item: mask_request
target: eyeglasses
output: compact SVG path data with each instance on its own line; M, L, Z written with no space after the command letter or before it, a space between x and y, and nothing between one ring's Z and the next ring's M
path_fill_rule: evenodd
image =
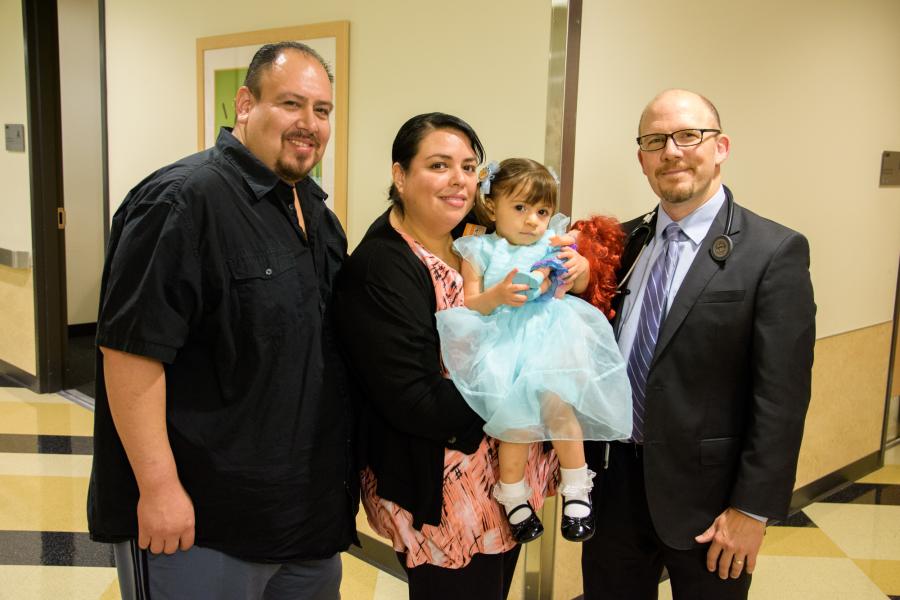
M666 146L668 138L672 138L675 145L679 147L688 147L698 145L704 141L704 134L709 133L721 134L721 130L717 129L684 129L669 134L657 133L649 134L637 137L636 140L641 150L648 152L656 151L660 150Z

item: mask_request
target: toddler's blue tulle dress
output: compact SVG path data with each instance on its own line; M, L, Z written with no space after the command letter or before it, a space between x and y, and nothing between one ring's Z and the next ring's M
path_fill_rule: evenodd
M436 316L444 365L464 399L486 422L483 430L490 436L506 441L522 443L551 440L616 440L630 437L632 430L631 392L625 366L609 323L601 311L577 297L567 295L561 299L532 300L519 307L501 306L487 316L464 307L439 311ZM515 246L495 234L458 238L453 248L482 275L484 290L503 280L512 268L528 273L535 262L559 252L548 244L551 237L565 232L569 218L557 213L552 219L545 235L537 243L527 246Z

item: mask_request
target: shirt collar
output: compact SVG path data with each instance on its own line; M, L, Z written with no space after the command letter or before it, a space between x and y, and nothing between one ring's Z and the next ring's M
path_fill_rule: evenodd
M282 180L256 157L244 144L233 135L231 127L221 127L215 146L223 153L223 155L238 171L251 188L257 200L262 198L280 184L289 187L291 186ZM306 177L296 184L299 193L306 192L324 201L328 196L310 177Z
M705 238L725 199L724 187L720 186L717 192L706 202L678 222L682 230L695 246L699 246ZM662 237L666 226L673 222L666 212L659 209L656 226L656 235Z

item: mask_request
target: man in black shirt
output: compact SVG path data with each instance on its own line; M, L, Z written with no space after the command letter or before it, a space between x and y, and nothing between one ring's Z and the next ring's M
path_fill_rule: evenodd
M329 306L334 278L346 254L347 242L338 219L325 205L326 194L306 175L321 161L330 133L332 77L323 59L306 45L289 42L262 47L253 60L235 100L236 127L222 130L214 147L156 171L130 192L113 219L103 277L97 339L99 350L93 466L87 504L92 539L115 544L123 598L163 597L212 598L339 598L340 553L355 539L356 484L351 463L348 379L335 346Z

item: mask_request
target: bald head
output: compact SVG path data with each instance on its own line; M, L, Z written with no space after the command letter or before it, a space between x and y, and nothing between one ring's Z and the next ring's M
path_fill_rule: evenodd
M637 157L651 187L660 199L660 206L675 221L682 219L711 198L721 187L721 165L729 155L730 137L721 131L717 111L709 100L696 93L680 89L663 91L651 101L643 111L639 125L639 137L650 136L656 141L648 151L639 146ZM689 134L678 141L674 133Z
M638 134L642 136L644 132L643 127L648 116L656 114L661 111L665 111L682 109L695 110L698 106L702 107L702 113L709 116L709 122L701 126L721 129L721 121L715 105L706 97L697 93L683 89L669 89L657 94L647 105L640 116Z

